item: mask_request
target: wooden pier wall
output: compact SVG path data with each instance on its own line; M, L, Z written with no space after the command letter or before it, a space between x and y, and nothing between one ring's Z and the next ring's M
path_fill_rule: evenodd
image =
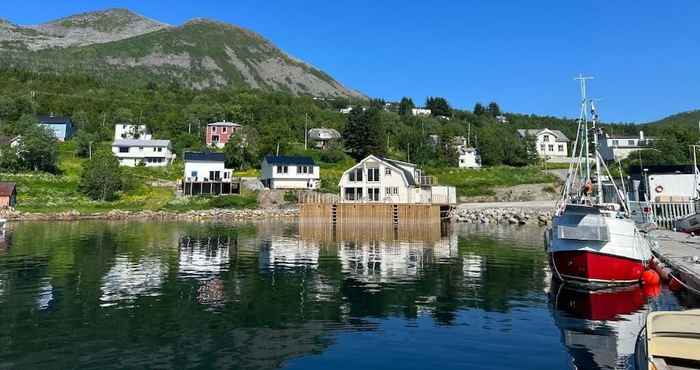
M301 203L300 208L300 220L309 222L329 223L333 225L346 224L352 224L357 225L379 223L409 225L413 224L418 225L429 223L439 224L442 219L443 207L439 205L425 204L367 204L345 203Z
M693 237L687 234L676 232L661 230L651 231L650 235L657 245L652 248L652 252L656 257L673 271L673 275L682 281L691 293L695 294L696 298L700 299L700 263L695 262L696 258L700 257L700 237Z

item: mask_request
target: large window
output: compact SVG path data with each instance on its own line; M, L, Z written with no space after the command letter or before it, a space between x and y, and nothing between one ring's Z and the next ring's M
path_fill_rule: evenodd
M378 188L367 188L368 196L369 201L375 201L375 202L380 200L380 189Z
M551 152L555 151L554 150L554 146L553 144L549 144L548 146L548 150Z
M216 181L220 180L220 171L209 171L209 180L214 181Z
M287 174L288 172L288 166L276 166L276 172L279 174Z
M379 168L368 168L367 171L367 180L370 182L378 182L379 180Z
M350 187L352 188L344 188L344 199L348 201L353 201L360 200L362 199L363 189L361 188L354 188Z
M297 166L296 173L299 174L309 174L313 173L312 167L310 166Z
M129 153L129 147L119 147L119 152L122 153Z
M349 172L349 181L352 182L362 182L363 180L363 170L362 168L358 168Z
M213 135L212 138L212 142L214 143L218 143L219 141L219 136L217 135Z

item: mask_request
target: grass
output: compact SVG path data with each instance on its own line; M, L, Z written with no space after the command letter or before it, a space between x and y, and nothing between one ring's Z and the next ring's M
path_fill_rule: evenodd
M498 166L489 168L475 169L433 168L427 169L427 174L437 177L439 184L444 185L456 186L458 196L473 196L494 195L495 193L493 189L499 187L506 187L525 184L548 183L554 183L556 180L556 176L545 173L539 168L534 166L524 167L517 167Z

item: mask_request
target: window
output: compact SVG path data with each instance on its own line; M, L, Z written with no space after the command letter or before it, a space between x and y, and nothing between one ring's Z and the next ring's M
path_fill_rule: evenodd
M633 140L628 140L628 145L631 146L635 146L635 141Z
M554 146L553 144L549 144L548 146L548 150L551 152L554 151Z
M209 171L209 179L215 181L221 180L220 179L220 171Z
M144 149L144 147L139 147L139 151L143 151Z
M222 133L226 133L227 132L227 128L225 127L222 128Z
M196 171L191 171L191 177L193 178L197 178L198 176L198 172Z
M385 195L387 196L391 196L398 195L398 187L386 187L385 190Z
M159 147L155 148L155 151L158 152L162 152L163 150L163 148L162 147Z
M288 172L288 166L276 166L276 172L279 174L287 174Z
M548 135L544 135L543 137L543 141L545 142L549 142L550 140L550 136Z
M119 152L122 153L129 153L129 147L119 147Z
M619 146L619 140L612 140L612 146Z
M229 174L228 172L224 172L223 174L223 178L226 179L228 179L229 175Z
M362 192L363 194L362 188L354 188L350 187L352 188L344 188L344 194L345 200L351 201L360 200L362 199Z
M367 171L367 181L372 182L378 182L379 180L379 168L368 168Z
M296 174L307 174L312 173L311 167L307 166L297 166Z
M211 140L212 140L213 143L218 143L219 141L219 136L217 135L213 135Z
M545 145L543 144L540 145L540 149L543 153L545 150Z
M212 132L217 132L217 129L214 125L212 128Z
M380 191L380 189L378 188L367 188L368 196L369 201L379 201L380 199L380 195L379 197Z
M565 151L564 146L563 144L559 144L558 146L558 150L559 152L563 152Z
M391 175L392 173L391 169L389 168L385 168L385 175Z
M362 168L358 168L350 171L349 176L349 181L352 182L362 182L363 180L363 170Z

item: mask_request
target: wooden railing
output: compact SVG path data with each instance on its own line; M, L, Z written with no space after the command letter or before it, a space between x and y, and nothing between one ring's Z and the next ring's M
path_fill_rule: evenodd
M675 222L685 217L696 213L700 209L696 209L694 202L690 201L688 202L666 202L662 203L652 202L630 202L630 207L633 219L638 222L652 222L656 223L658 227L666 229L673 229Z
M419 176L418 178L418 182L420 186L431 186L438 185L438 182L436 177L432 176Z
M297 197L298 199L298 203L304 204L305 203L311 203L334 204L340 202L340 197L335 194L326 193L306 192L299 192Z

